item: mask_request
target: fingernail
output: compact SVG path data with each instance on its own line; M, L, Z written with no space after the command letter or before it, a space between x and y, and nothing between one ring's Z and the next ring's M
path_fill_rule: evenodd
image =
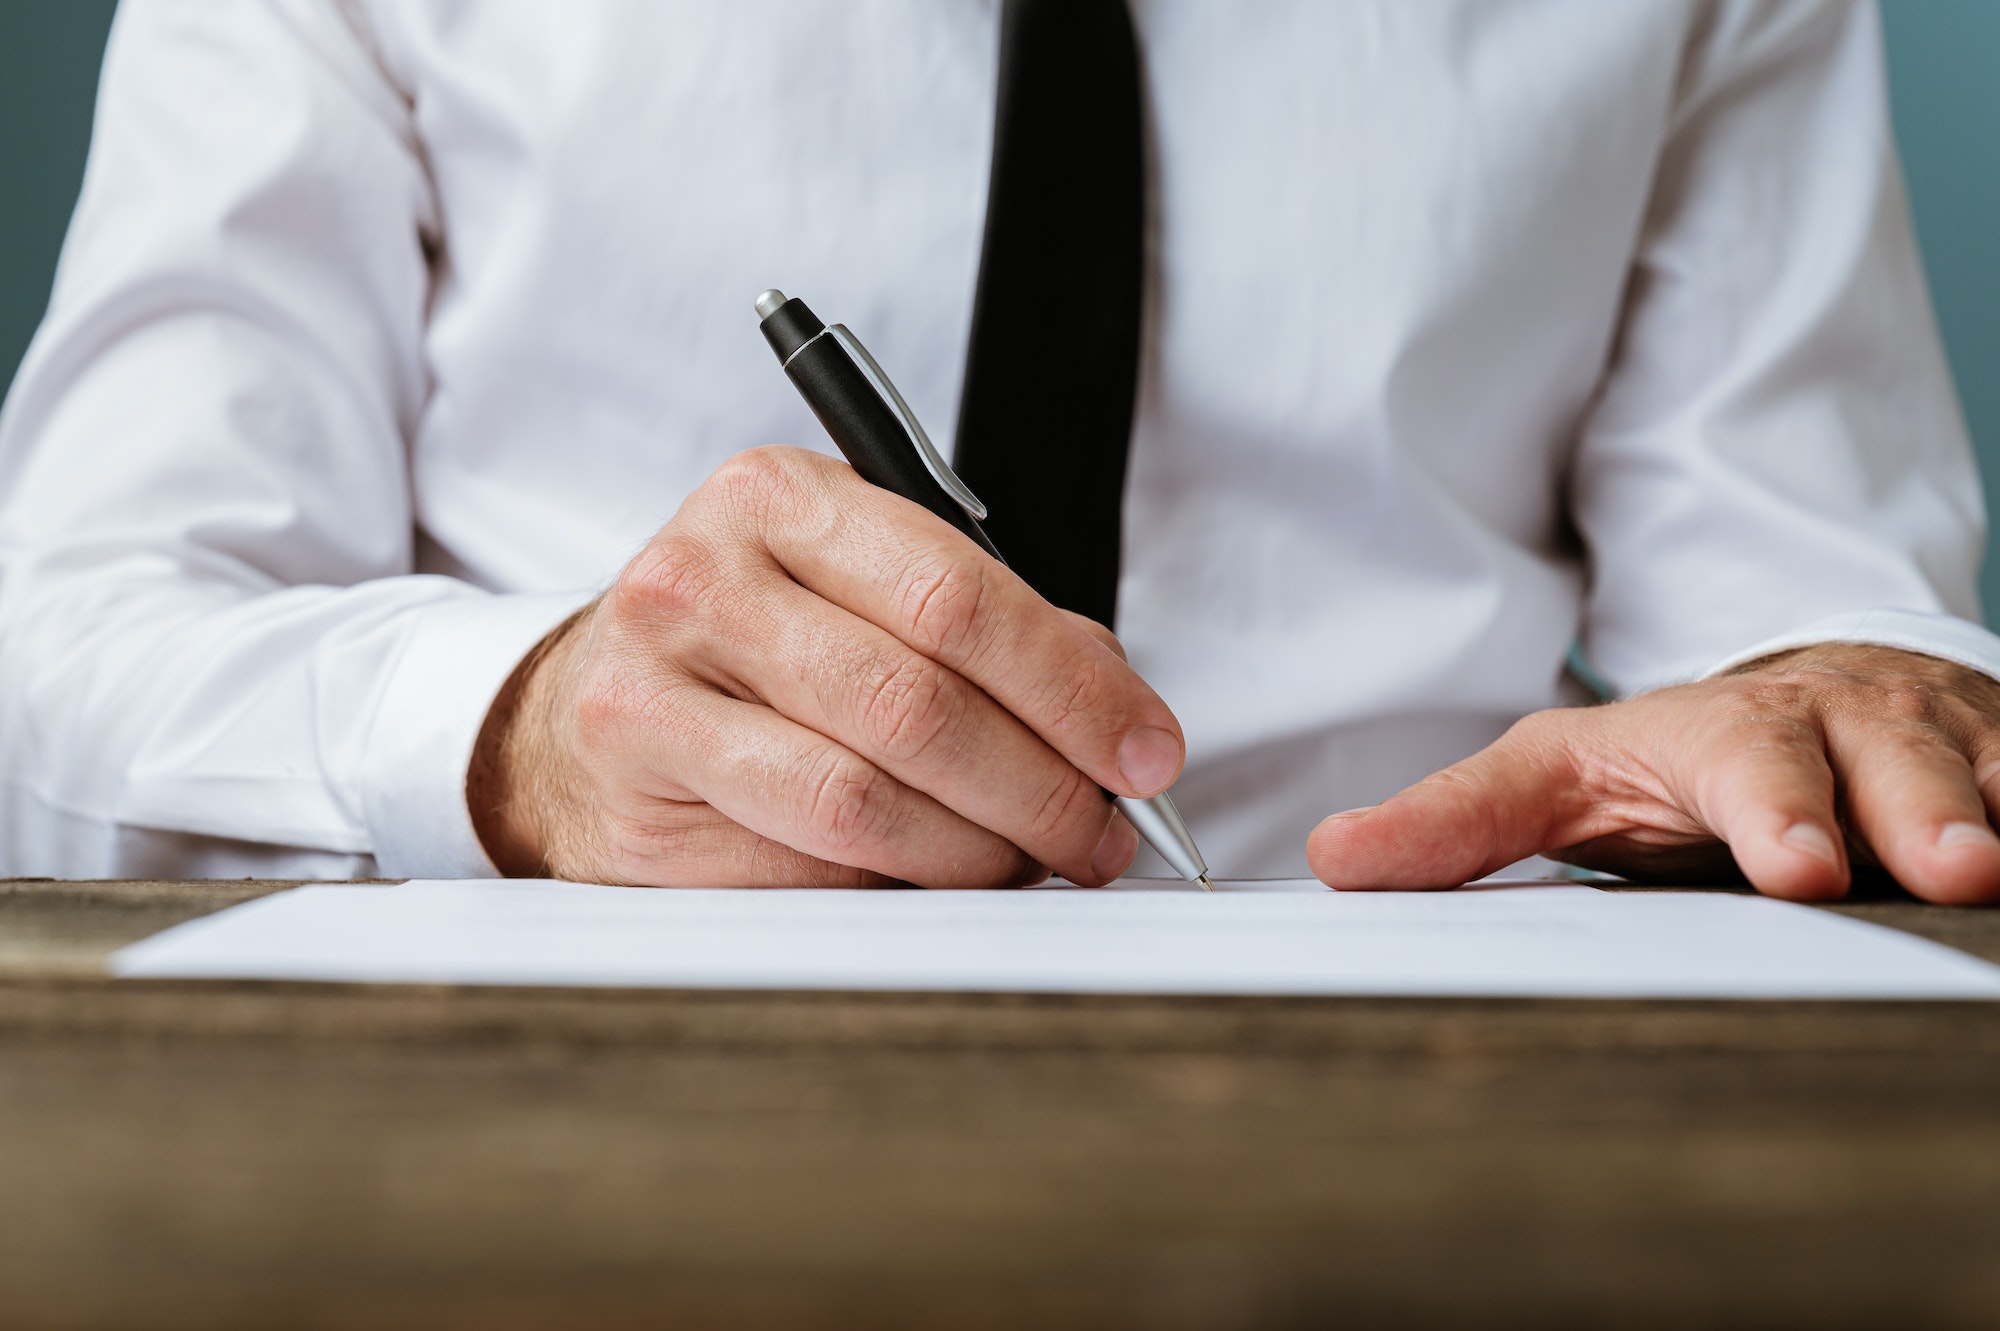
M1374 811L1379 805L1368 805L1347 810L1331 815L1332 819L1341 820L1358 819Z
M1988 825L1968 822L1954 822L1944 826L1937 834L1936 843L1940 849L1949 849L1961 846L1979 845L1990 848L2000 841Z
M1126 820L1114 812L1112 819L1092 858L1091 867L1094 874L1105 880L1115 879L1128 868L1136 854L1138 838L1136 832Z
M1792 847L1837 867L1839 863L1838 853L1831 839L1823 829L1813 824L1801 822L1794 824L1783 833L1782 840Z
M1140 727L1129 734L1123 742L1119 756L1119 770L1138 796L1149 797L1166 788L1179 768L1181 757L1180 743L1171 733L1157 727Z

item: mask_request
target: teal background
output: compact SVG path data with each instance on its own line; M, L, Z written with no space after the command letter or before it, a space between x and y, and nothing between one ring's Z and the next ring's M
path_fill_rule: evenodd
M2000 256L2000 0L1883 0L1895 118L1931 287L1967 417L1979 447L1990 511L2000 510ZM8 384L46 301L55 258L80 181L99 61L113 0L0 0L0 385ZM2000 559L1989 549L1984 582L1988 622L2000 622Z

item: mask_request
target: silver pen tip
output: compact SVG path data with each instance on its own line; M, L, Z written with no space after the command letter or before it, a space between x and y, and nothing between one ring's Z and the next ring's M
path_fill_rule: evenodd
M756 298L755 307L760 318L767 318L785 303L787 298L783 291L774 288L764 291Z
M1207 873L1203 873L1198 876L1196 881L1200 884L1204 891L1213 892L1214 886Z

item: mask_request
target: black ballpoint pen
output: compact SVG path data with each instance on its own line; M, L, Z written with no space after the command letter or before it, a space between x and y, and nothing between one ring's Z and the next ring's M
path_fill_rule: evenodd
M789 377L850 464L863 479L917 503L953 525L1004 564L1005 560L980 526L986 508L948 467L891 381L861 343L842 325L825 326L802 301L774 289L763 292L755 301L764 334ZM1149 799L1114 797L1118 808L1162 858L1186 880L1212 890L1205 862L1169 796L1164 792Z

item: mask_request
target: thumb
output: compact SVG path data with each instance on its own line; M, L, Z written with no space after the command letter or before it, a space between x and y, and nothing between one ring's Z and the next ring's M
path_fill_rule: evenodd
M1550 835L1561 820L1560 811L1574 802L1578 785L1576 767L1557 714L1544 713L1526 719L1485 750L1410 787L1378 806L1335 814L1317 826L1307 840L1307 860L1315 876L1339 889L1456 887L1551 846Z

